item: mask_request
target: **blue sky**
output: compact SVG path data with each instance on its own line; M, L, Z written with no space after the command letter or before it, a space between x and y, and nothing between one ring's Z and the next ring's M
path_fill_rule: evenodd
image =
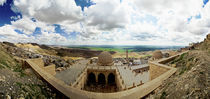
M192 42L202 41L206 34L210 32L209 26L210 22L210 16L208 12L210 8L209 0L192 0L186 1L178 0L167 2L163 1L143 0L115 0L111 1L107 0L72 0L70 1L66 0L62 1L56 0L36 0L38 1L30 0L0 0L0 41L21 42L34 42L44 44L69 45L146 45L186 45Z

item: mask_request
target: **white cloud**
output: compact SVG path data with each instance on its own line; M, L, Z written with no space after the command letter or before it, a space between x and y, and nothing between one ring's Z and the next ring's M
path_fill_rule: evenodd
M23 17L23 18L16 21L12 21L11 23L15 28L20 30L24 32L26 34L32 34L36 28L36 26L34 22L30 19L26 17Z
M5 36L12 36L16 37L17 35L18 34L14 31L14 27L13 27L10 25L5 25L1 27L0 28L0 35Z
M0 28L0 37L1 37L0 41L7 41L15 43L22 42L32 42L42 44L49 44L54 45L52 44L58 45L67 44L67 39L59 34L51 32L47 32L41 31L42 33L35 37L36 36L31 36L24 34L18 34L18 33L14 31L16 27L15 27L12 25L6 25L1 27Z
M107 0L101 0L99 1L95 1L96 3L96 5L93 5L86 9L85 10L86 15L87 13L86 23L88 26L92 26L96 27L101 30L111 30L115 28L122 28L124 27L127 22L128 24L129 19L127 14L127 9L125 9L125 7L126 5L122 3L122 5L119 0L112 0L112 2L111 2Z
M0 6L5 4L3 3L6 3L6 0L0 0Z
M1 41L7 41L15 43L20 42L27 42L35 40L34 39L30 37L26 36L28 35L23 34L19 34L13 30L16 29L11 25L5 25L1 27L0 28L0 37L2 37L0 40Z
M158 45L186 45L191 42L195 42L203 40L202 38L208 33L210 32L210 3L207 3L205 7L202 7L203 3L202 0L133 0L122 0L122 2L119 0L93 0L96 4L84 9L84 12L82 12L80 7L75 4L74 0L15 0L13 9L16 11L21 11L23 18L12 22L12 26L5 26L4 29L0 27L1 35L5 35L9 38L9 35L16 35L23 36L22 41L37 41L38 43L51 44L126 44L139 45L143 44ZM75 39L67 38L55 32L55 26L52 24L59 24L61 27L68 35L72 32L80 32ZM27 36L28 34L32 34L36 27L40 27L42 33L37 37L31 36ZM25 34L17 34L14 30L15 29L23 30ZM6 29L11 29L10 34L5 33ZM199 14L201 17L199 20L194 17ZM33 22L30 18L34 18L38 21ZM189 17L191 20L189 21Z
M36 40L37 38L37 43L44 44L59 45L66 44L67 40L67 39L59 34L55 33L50 33L42 31L42 34L38 36L37 36Z
M15 0L14 3L15 6L20 10L23 15L27 15L27 16L36 18L37 20L53 24L58 24L66 21L71 23L76 22L82 19L82 12L79 6L76 6L74 0Z

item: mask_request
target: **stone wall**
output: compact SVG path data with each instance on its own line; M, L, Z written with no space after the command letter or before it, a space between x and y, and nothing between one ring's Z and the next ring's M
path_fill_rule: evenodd
M158 77L169 70L169 69L162 66L159 66L161 65L157 63L157 64L150 62L149 65L150 79L151 80L156 79L154 78Z
M171 67L161 64L158 62L150 62L150 72L151 78L152 80L140 86L137 86L133 88L127 90L123 90L119 92L109 93L101 93L91 92L79 89L72 86L66 84L62 81L56 78L51 74L45 70L44 71L43 65L40 61L42 60L38 59L36 60L26 60L27 64L36 72L45 80L55 88L61 92L68 97L72 99L139 99L150 93L155 89L161 85L163 81L170 77L170 76L176 72L176 68ZM116 76L116 78L121 78L118 76ZM118 83L122 82L120 80L116 83L120 82ZM82 83L78 85L84 85ZM117 72L117 70L115 74L119 73ZM81 78L84 80L86 78ZM81 81L83 82L85 81Z
M55 69L55 65L53 63L52 65L46 66L45 65L44 70L47 70L45 71L51 74L51 75L55 75L56 73Z
M72 86L74 86L74 87L82 90L83 89L85 84L86 84L87 76L87 69L85 69L79 77L78 77L76 81Z
M38 58L36 59L32 59L35 64L37 64L37 66L39 66L43 68L44 66L44 60L43 62L42 58Z

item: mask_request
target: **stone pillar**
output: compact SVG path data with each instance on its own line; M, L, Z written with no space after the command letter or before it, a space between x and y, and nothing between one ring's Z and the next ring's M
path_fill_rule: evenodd
M98 83L98 73L94 73L96 78L96 82Z
M105 74L106 86L108 83L108 73L105 73Z

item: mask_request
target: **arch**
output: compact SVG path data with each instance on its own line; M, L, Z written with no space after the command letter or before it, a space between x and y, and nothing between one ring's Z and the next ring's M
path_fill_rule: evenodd
M115 84L115 75L112 73L111 72L108 76L108 84L112 84L110 85Z
M93 84L97 83L96 82L96 78L95 74L91 72L91 73L88 74L88 85Z
M98 75L98 83L101 84L105 84L106 82L105 75L101 73Z

